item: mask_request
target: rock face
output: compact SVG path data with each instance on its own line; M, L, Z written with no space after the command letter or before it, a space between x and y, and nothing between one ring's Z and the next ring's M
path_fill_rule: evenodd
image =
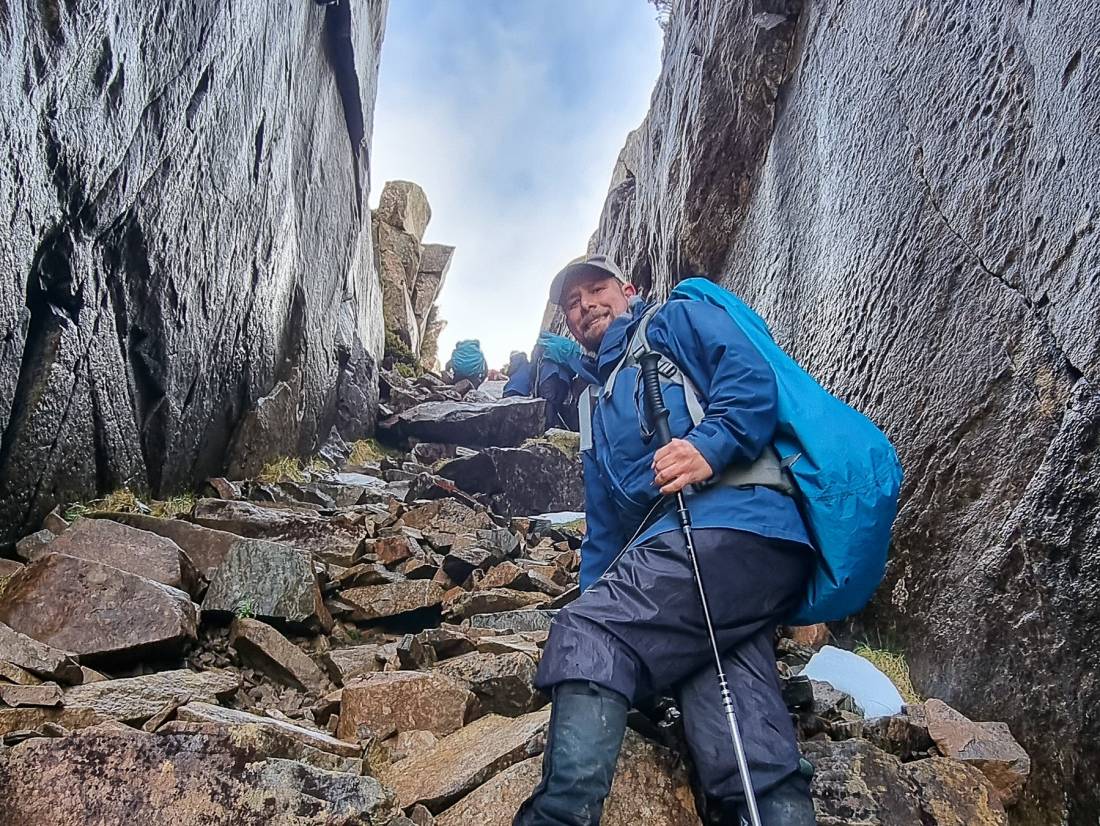
M548 444L536 442L520 448L489 448L472 456L454 459L438 469L440 475L451 480L465 492L486 494L493 511L506 516L518 516L552 512L582 510L584 505L584 493L579 458L571 458L562 451Z
M1100 17L1082 5L996 0L977 9L960 3L829 2L704 0L676 8L667 27L663 66L648 117L625 143L592 248L615 256L631 278L662 296L679 277L702 272L733 288L767 320L779 342L830 389L871 416L895 442L907 472L888 577L866 619L904 642L917 686L977 719L1006 719L1036 763L1016 816L1024 823L1092 822L1100 813L1100 789L1079 779L1100 773L1096 723L1079 712L1100 702L1100 648L1078 644L1094 635L1100 578L1100 461L1100 292L1095 173L1100 164L1098 62L1084 57L1100 32Z
M372 264L367 164L386 2L263 4L245 14L223 5L148 4L111 0L90 16L67 4L4 3L0 121L11 170L0 183L0 214L7 216L0 251L7 275L0 289L0 421L4 436L0 468L0 541L11 542L61 500L81 499L128 482L164 491L197 483L222 468L235 428L249 410L297 369L296 421L282 452L307 451L326 437L349 390L343 376L362 376L362 356L382 353L381 298Z
M401 439L412 437L420 441L440 442L469 446L518 445L527 439L540 435L544 428L545 400L519 397L513 397L497 402L427 402L416 406L380 424L392 438Z
M132 822L135 813L140 813L142 822L183 826L221 824L239 826L353 826L365 823L396 826L398 814L390 794L373 778L322 770L305 764L257 753L253 745L224 732L150 734L92 729L63 739L38 738L17 746L0 770L0 794L6 802L4 822L13 826L96 826Z

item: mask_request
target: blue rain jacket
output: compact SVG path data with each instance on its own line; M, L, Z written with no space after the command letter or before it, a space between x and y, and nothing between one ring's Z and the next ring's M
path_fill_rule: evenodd
M661 383L672 436L685 439L697 448L717 474L729 466L753 462L774 437L777 420L777 390L773 371L725 310L696 300L668 300L651 318L646 334L651 348L672 359L697 388L706 417L694 428L680 385ZM580 584L583 590L596 581L638 530L660 496L651 467L657 440L644 441L644 407L640 369L633 365L620 371L611 397L599 395L592 417L593 447L582 455L585 485L587 532L581 548ZM765 537L812 544L793 498L760 486L738 488L721 485L704 485L684 492L695 528L735 528ZM636 298L628 311L612 322L596 356L579 361L579 375L590 384L601 387L628 347L634 331L647 306ZM675 512L666 507L634 541L637 545L658 534L680 529Z
M502 393L502 397L523 396L530 396L532 392L531 384L532 380L532 365L528 362L524 362L520 367L513 372L505 386Z

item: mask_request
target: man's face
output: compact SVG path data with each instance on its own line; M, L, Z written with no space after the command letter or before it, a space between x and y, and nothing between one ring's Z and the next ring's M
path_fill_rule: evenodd
M633 285L623 284L615 278L609 276L605 278L593 277L574 278L567 286L563 294L563 308L570 331L576 340L589 351L597 351L609 326L615 318L628 310L630 298L637 294Z

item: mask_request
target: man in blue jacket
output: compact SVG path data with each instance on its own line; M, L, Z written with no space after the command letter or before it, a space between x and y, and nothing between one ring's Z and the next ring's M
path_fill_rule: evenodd
M588 530L581 548L581 596L557 614L539 669L537 683L554 697L541 783L516 816L516 826L597 825L612 780L630 706L635 701L671 689L679 695L686 736L703 790L721 807L723 823L738 824L747 814L692 571L676 518L664 495L684 490L692 516L699 563L748 758L751 779L764 826L811 826L816 820L790 717L781 696L773 649L774 628L798 606L814 564L814 553L794 500L776 488L735 483L735 476L768 450L777 424L774 372L723 310L700 301L668 301L647 319L648 346L676 365L698 394L703 418L695 425L682 384L663 385L674 440L658 450L647 428L639 372L630 354L646 306L609 257L596 255L568 265L552 282L551 299L562 306L571 333L590 354L580 363L581 375L594 388L590 414L591 445L582 444Z

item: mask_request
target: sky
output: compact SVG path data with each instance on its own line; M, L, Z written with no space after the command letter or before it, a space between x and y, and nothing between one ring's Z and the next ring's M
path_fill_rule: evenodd
M391 0L382 54L373 143L371 205L376 206L385 180L413 180L426 190L434 215L424 240L458 247L438 304L448 324L440 340L440 361L445 363L457 339L479 338L491 368L505 365L510 350L530 350L537 335L551 278L567 261L583 253L600 214L616 158L628 133L642 122L660 66L661 34L653 7L644 0Z

